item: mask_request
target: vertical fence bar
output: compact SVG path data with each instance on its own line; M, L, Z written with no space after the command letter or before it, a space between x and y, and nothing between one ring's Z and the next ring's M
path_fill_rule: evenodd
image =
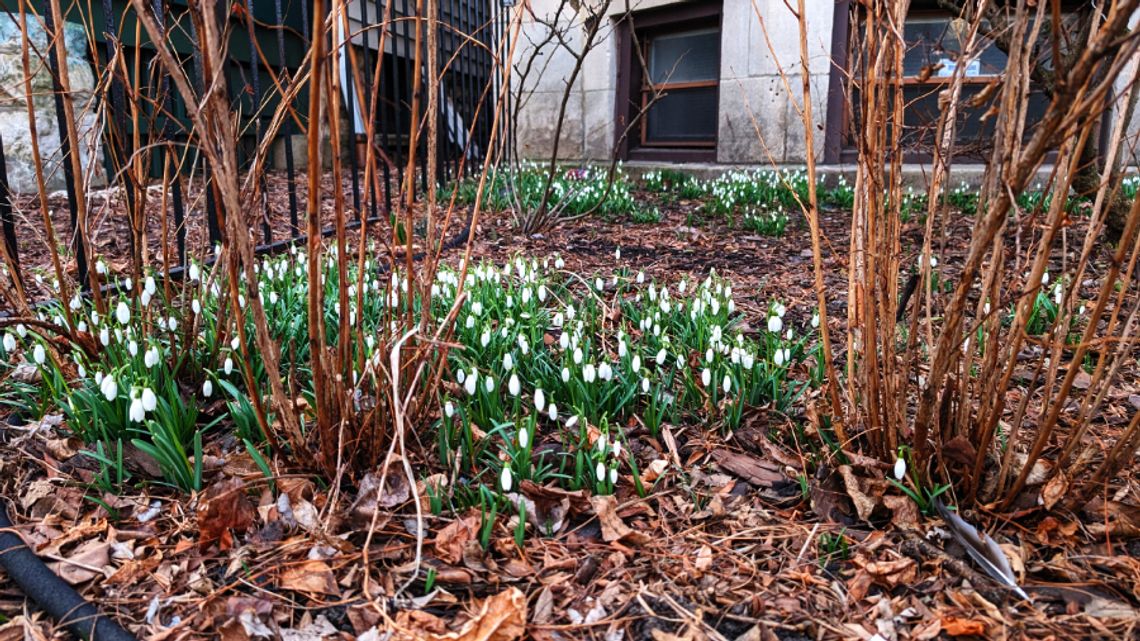
M360 18L362 45L362 70L360 74L362 94L358 102L362 104L361 113L361 118L365 126L364 154L365 164L371 150L375 144L376 136L375 129L376 125L375 120L368 122L373 109L371 84L373 77L373 70L371 62L371 47L372 25L368 15L368 0L356 0L360 9ZM375 218L377 214L377 194L375 188L376 181L374 174L370 180L366 180L364 186L369 213L368 217ZM381 160L373 155L373 173L377 170L376 164ZM364 168L367 174L367 163Z
M356 117L357 109L353 76L353 65L349 50L352 46L351 23L342 33L342 38L338 38L341 49L337 58L339 62L337 71L341 81L341 97L345 104L350 133L348 146L349 156L349 165L353 207L358 216L362 213L360 186L359 164L357 156L358 132L356 131L357 121ZM336 17L337 27L333 33L340 31L344 23L347 22L347 5L343 8L346 13L344 17Z
M0 227L2 227L3 237L9 259L11 263L8 267L15 282L22 288L23 281L19 263L18 244L11 202L11 194L8 179L2 138L0 138Z
M79 209L76 179L70 159L75 149L75 141L71 140L64 102L63 90L60 80L60 65L67 65L66 60L59 60L59 49L49 43L48 65L51 76L55 111L60 139L60 157L64 172L66 190L73 236L72 245L77 263L77 275L81 290L90 289L88 281L86 250L84 240L86 230L81 229L78 213ZM64 37L62 26L56 27L52 9L49 7L43 14L45 29L49 39Z
M174 168L171 180L171 199L174 217L175 233L179 265L186 265L186 237L185 212L182 185L182 160L172 142L175 137L174 112L174 98L171 91L169 73L159 64L159 88L165 113L160 133L163 148ZM167 29L165 0L154 0L153 7L158 25L165 33ZM138 46L137 55L142 55L142 47ZM164 211L160 214L164 217L168 214Z
M114 58L122 52L120 33L113 9L111 0L103 0L102 5L104 23L103 44L105 63L110 74L110 97L112 116L105 124L104 137L105 142L104 161L109 181L113 181L120 168L133 157L133 148L125 134L128 130L125 119L127 113L125 92L122 79L110 66ZM141 261L141 257L136 246L136 224L145 226L145 221L138 218L135 184L128 172L124 172L124 178L122 182L131 232L128 236L128 242L133 264L136 257Z
M247 14L247 29L249 44L249 67L251 75L253 108L251 115L254 127L255 148L259 148L263 141L262 126L264 117L261 110L260 62L255 30L254 7L252 0L246 0L245 6ZM262 207L260 214L262 221L264 243L269 244L273 241L267 193L267 183L263 171L258 179Z
M387 95L394 86L393 80L389 77L388 70L392 68L391 58L383 48L393 46L391 23L383 23L385 15L391 18L388 8L388 3L392 0L376 0L375 5L378 19L382 22L381 31L378 35L377 65L381 65L379 77L381 84L377 97L379 101L376 110L379 117L382 145L385 155L383 163L385 213L390 213L392 206L392 173L389 160L393 158L392 127L388 117L388 104ZM388 61L388 67L383 65Z
M396 20L392 27L393 98L396 136L396 140L394 160L397 166L397 177L400 187L398 194L403 197L405 163L403 161L403 155L406 151L407 143L405 137L410 128L404 126L404 91L406 84L411 84L406 79L407 37L405 31L407 27L407 0L400 0L398 15L394 10Z
M300 233L298 217L298 204L295 173L295 160L292 142L295 132L294 121L292 115L287 115L281 128L283 140L286 174L286 182L291 228L291 236L295 236ZM283 13L281 0L274 0L275 8L277 46L279 59L279 75L283 88L288 88L284 81L292 79L286 58L285 37L285 18ZM280 99L283 103L286 98L283 94Z
M429 74L423 72L427 64L427 53L422 51L420 66L420 84L412 89L422 98L418 102L418 111L411 116L416 119L418 132L421 128L419 123L424 123L424 127L429 126L424 120L427 110L426 99L422 99L429 79ZM422 190L426 194L429 187L429 179L427 175L427 137L418 133L416 141ZM414 2L412 11L415 16L415 36L421 47L426 47L426 42L424 26L420 23L424 17L419 14ZM434 182L436 177L431 177L430 181ZM414 58L411 64L415 65Z

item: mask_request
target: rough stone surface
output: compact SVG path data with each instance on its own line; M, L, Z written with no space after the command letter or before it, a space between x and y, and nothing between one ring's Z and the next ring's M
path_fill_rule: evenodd
M0 138L3 142L10 189L18 193L34 193L38 190L36 178L22 59L23 38L17 15L0 13ZM64 31L68 54L67 63L78 136L78 148L84 172L84 181L89 188L106 184L102 160L99 118L93 94L95 79L87 55L87 37L81 25L67 22ZM29 62L32 99L39 149L42 160L46 187L49 191L62 190L66 187L60 149L61 134L55 108L51 76L46 58L41 58L36 52L48 53L48 38L38 22L29 19L28 40L30 45Z

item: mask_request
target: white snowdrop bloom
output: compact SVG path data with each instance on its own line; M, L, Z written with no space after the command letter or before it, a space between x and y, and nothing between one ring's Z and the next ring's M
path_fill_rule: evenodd
M618 471L616 467L614 467L609 469L609 478L611 484L616 484L618 480Z
M244 309L246 305L246 299L243 294L239 294L238 298L238 302L239 308L243 308Z
M722 385L722 389L724 394L728 394L731 390L732 382L730 376L726 373L723 378Z
M480 343L483 348L488 346L491 339L491 334L489 330L484 330L480 338Z
M517 439L518 437L518 443L520 447L525 449L529 443L529 439L530 435L528 430L524 428L518 432Z
M130 322L130 311L125 302L121 301L117 304L116 313L116 317L119 323L124 325Z
M144 364L148 369L157 365L160 359L160 353L158 347L152 346L144 353Z
M639 354L635 354L631 362L631 367L634 372L638 372L641 368L641 358Z
M570 342L570 337L565 331L560 334L559 339L559 344L560 348L564 351L569 348Z
M105 327L101 329L99 334L100 342L103 346L109 346L110 340L110 333L108 328Z
M893 472L896 480L902 481L904 479L907 469L906 461L902 458L898 458L894 464Z
M591 363L587 363L583 368L583 380L587 383L592 383L596 380L597 374L595 366Z
M583 359L583 353L580 347L575 347L572 357L574 364L581 364Z
M683 295L686 290L688 285L686 280L681 280L678 284L678 293Z
M1043 286L1048 284L1050 280L1050 276L1048 271L1045 271L1042 276L1041 282Z
M818 313L814 313L812 317L811 322L811 327L814 329L819 327L820 323L820 317Z
M667 352L665 348L661 348L656 356L656 362L659 366L663 366L665 363Z
M547 295L547 289L545 284L540 284L537 290L537 297L540 302L545 302Z
M564 316L562 312L557 312L552 320L553 327L560 328L564 325Z
M643 377L640 382L641 389L643 393L648 393L650 386L650 382L647 378Z
M484 379L484 388L488 394L494 392L495 386L495 382L493 376L487 375Z
M782 319L786 313L786 307L781 303L777 303L775 307L776 315Z
M512 488L513 478L509 467L504 466L501 473L500 481L503 492L510 492L511 488Z
M465 320L465 328L470 329L474 328L475 324L475 319L472 315L468 315Z
M512 357L509 352L504 354L502 364L504 371L511 371L514 367L514 362Z
M516 341L523 356L529 354L529 344L526 338L521 334L516 335Z
M628 351L627 345L624 340L619 339L618 344L618 354L619 358L623 358L627 355Z
M200 270L197 264L191 263L188 269L188 275L192 283L193 282L197 282L200 278Z
M213 385L212 380L208 379L202 384L202 395L207 398L211 397L213 392Z
M1086 307L1083 305L1081 305L1078 310L1078 314L1082 316L1084 315L1086 311Z
M576 315L576 311L575 307L571 304L566 309L565 316L566 314L566 319L570 320L574 319Z
M78 331L83 332L87 332L88 330L88 326L86 322L87 321L80 320L77 325L77 327Z
M785 348L782 350L784 358L784 361L789 364L791 363L791 352L790 348Z
M3 345L6 352L11 352L15 350L17 345L16 338L10 333L5 333L3 339Z
M598 370L598 375L601 380L607 381L612 380L613 376L613 372L611 367L608 362L604 362L599 365Z
M131 402L129 408L129 420L132 422L142 423L145 419L145 411L142 400L138 398L134 398Z
M26 337L28 332L27 327L21 323L16 325L16 330L17 334L21 339Z
M477 301L472 302L471 309L472 307L472 313L477 316L482 315L483 310L483 306L481 301L475 300Z
M539 387L535 389L534 394L534 403L535 407L538 412L542 412L545 408L546 402L545 395L543 389Z
M33 350L33 358L36 364L43 365L46 359L46 353L44 347L40 344L37 343Z
M615 251L614 258L615 256L615 261L620 261L621 257L621 251L619 246Z
M232 372L234 364L232 357L227 357L223 364L223 371L225 375L229 376Z
M720 302L716 299L711 300L711 310L713 315L719 314L720 306Z
M651 283L648 289L648 294L650 301L656 302L657 298L657 292L655 284Z
M557 257L555 261L555 265L556 269L563 269L565 265L564 261L561 257Z
M269 296L269 300L271 305L276 305L279 299L279 294L275 291L271 291Z
M476 391L476 387L477 381L474 371L471 376L468 376L463 384L466 391L468 395L474 395Z
M653 335L656 336L660 336L662 331L660 325L656 323L653 326Z
M512 373L510 378L508 382L508 390L511 396L518 397L521 391L521 384L518 378L517 374Z
M118 387L117 383L112 375L105 375L100 384L100 390L107 401L114 401L118 395Z
M155 394L151 388L143 388L140 399L142 402L143 408L147 413L155 410L157 406L157 399Z
M604 288L604 282L602 278L598 276L595 280L595 288L599 291L603 290Z
M444 413L447 418L452 418L455 413L455 408L453 403L449 400L450 401L445 402L444 409Z
M1061 282L1057 282L1053 290L1053 296L1055 304L1061 305L1063 301L1063 287Z
M621 453L622 449L622 445L620 441L615 438L612 444L611 449L611 454L615 459L619 457Z
M159 317L156 322L158 328L165 331L167 327L166 319L162 317ZM118 338L118 334L122 331L117 329L116 331L116 335Z
M156 282L153 276L147 276L144 282L144 292L152 296L156 293Z
M569 382L570 378L570 371L568 368L564 367L561 372L561 378L564 383Z
M96 272L100 275L106 275L107 271L106 264L102 260L98 260L96 264Z
M197 299L193 299L191 303L191 308L194 315L197 315L201 313L201 302Z
M77 311L81 308L82 302L80 296L77 294L72 297L69 306L72 311Z
M643 284L645 280L645 275L643 271L639 271L636 277L636 282L639 284Z
M714 353L713 348L709 347L706 351L705 356L705 361L711 363L714 357Z
M767 325L769 332L778 334L783 328L783 323L781 318L777 315L773 315L768 318Z
M128 350L129 354L133 357L137 355L138 351L138 345L137 341L131 340L128 344Z
M464 370L461 369L457 371L456 377L459 384L463 384L467 376Z
M984 302L983 310L983 314L989 315L987 314L989 314L991 310L991 306L989 301Z
M791 341L793 340L794 336L794 330L792 327L788 327L788 328L785 335L786 340Z
M87 372L85 368L82 364L77 364L77 372L78 376L82 379L86 378Z
M172 316L167 319L167 325L172 333L177 330L178 324L177 319Z
M557 421L558 417L558 409L555 403L551 402L548 407L548 416L551 421Z
M773 361L777 367L782 367L785 361L784 357L784 353L782 349L777 349L773 356Z
M711 372L708 368L702 369L701 378L702 386L709 387L711 380Z
M604 482L606 478L606 468L603 462L599 461L596 465L595 472L596 477L600 482Z
M240 347L240 342L239 337L235 335L230 342L230 346L233 351L238 351Z
M531 289L529 287L523 289L521 293L521 301L524 306L529 303L532 297Z

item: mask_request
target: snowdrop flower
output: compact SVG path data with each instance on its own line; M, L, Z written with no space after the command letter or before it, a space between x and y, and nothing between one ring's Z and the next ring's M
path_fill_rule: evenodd
M615 261L620 261L621 257L621 251L619 246L615 251Z
M145 411L142 400L138 398L133 398L129 407L129 420L132 422L142 423L145 419Z
M568 420L566 424L566 428L572 428L579 422L579 418L576 414Z
M547 295L547 290L545 284L540 284L537 291L537 297L540 302L545 302Z
M483 310L482 301L474 301L471 306L473 314L477 316L482 315Z
M144 355L144 364L148 369L154 367L159 362L160 354L158 348L153 346L148 349Z
M705 360L710 363L711 363L714 357L714 353L712 348L711 347L706 350L705 356Z
M784 353L782 349L777 349L774 354L773 359L774 364L778 367L782 367L785 361L784 357Z
M893 473L896 480L901 481L904 479L907 469L906 461L900 457L894 463Z
M188 274L191 282L197 282L200 278L200 271L198 265L194 263L191 263L188 270Z
M102 378L100 385L100 390L107 401L114 401L118 395L118 388L117 383L112 375L107 375Z
M607 381L612 380L613 376L613 372L611 366L606 362L604 362L599 365L598 370L598 375L600 379Z
M612 446L612 456L615 458L619 457L622 450L622 446L620 440L614 439Z
M643 393L649 393L650 383L648 378L642 377L640 385L641 385L641 389Z
M768 318L767 325L769 332L778 334L783 328L783 323L781 318L777 315L773 315Z
M36 344L33 353L33 357L35 362L39 365L43 365L46 359L46 353L44 347L40 344Z
M573 362L576 364L581 364L583 359L583 353L580 347L575 347L573 354Z
M71 300L69 306L72 311L78 311L81 307L82 302L80 297L77 293Z
M605 466L603 462L599 461L596 465L595 473L598 480L600 481L604 481L606 477L606 470Z
M599 291L603 290L604 286L604 282L602 278L598 277L595 280L595 288Z
M538 412L542 412L545 408L546 402L544 391L540 388L536 388L534 392L534 401L535 407Z
M445 417L449 418L453 417L455 413L455 408L452 402L450 400L445 403L444 408Z
M473 316L467 315L465 322L465 328L470 329L474 328L475 324L475 320Z
M645 280L645 275L643 271L639 271L636 278L636 282L639 284L643 284Z
M232 350L236 352L240 347L240 341L238 336L234 336L230 342L230 346Z
M157 406L157 398L153 391L149 388L143 388L140 399L142 403L143 408L147 413L155 410Z
M489 330L485 330L482 334L480 338L480 342L482 347L487 347L491 339L491 335Z
M227 357L223 364L223 371L228 377L232 372L234 363L232 357Z
M564 367L561 372L561 378L564 383L568 382L570 378L570 371L568 368Z
M557 407L555 403L551 402L548 407L548 416L551 421L557 421L558 417L558 411Z
M22 339L26 337L28 332L27 327L21 323L16 325L16 331L18 336Z
M519 380L517 374L512 373L508 383L508 390L511 396L518 397L521 391L521 385Z
M108 346L110 342L110 333L108 328L105 327L101 329L99 334L100 342L103 346Z
M587 363L583 369L583 378L586 383L593 383L596 379L597 372L595 366L591 363Z
M786 313L786 307L781 303L776 303L775 308L776 315L782 319Z
M623 358L627 355L628 351L627 345L623 339L619 339L618 344L618 354L619 358Z
M554 327L561 328L564 323L564 316L562 312L557 312L553 318L552 323Z
M279 297L276 291L271 291L270 293L269 300L271 305L276 305L279 299Z
M555 267L560 270L564 268L565 264L564 260L560 257L558 257L555 262Z
M193 299L191 303L191 308L194 315L197 315L201 313L201 302L197 299Z
M487 375L484 380L484 388L487 393L492 393L495 388L495 383L494 379L491 375Z
M517 439L518 437L518 443L521 448L526 448L529 443L529 431L524 428L518 432Z
M513 478L509 467L504 466L502 470L500 480L501 486L504 492L510 492L511 488L512 488Z
M525 357L529 352L529 344L526 338L521 334L517 334L516 341L519 347L520 351Z
M3 339L3 345L6 352L11 352L15 350L17 343L15 337L10 333L5 333Z
M147 276L144 282L144 292L152 297L156 292L156 284L155 279L151 276Z
M130 311L125 302L120 301L116 309L116 317L119 323L125 325L130 322Z
M641 359L639 354L635 354L631 362L631 367L634 372L640 371L641 367Z
M814 329L819 327L820 323L820 317L818 312L813 314L811 321L811 327Z
M659 366L663 366L665 362L667 353L665 348L661 348L656 356L656 362Z
M732 381L729 375L725 373L722 383L722 389L724 394L728 394L731 390Z
M514 362L511 354L509 352L504 354L502 362L502 366L505 371L511 371L514 367Z
M711 380L711 372L708 368L704 368L701 374L701 378L702 386L709 387Z
M202 384L202 395L207 398L212 397L213 389L213 385L212 380L208 379Z
M476 377L476 373L473 369L472 375L466 377L465 381L463 383L465 390L468 395L474 395L476 391L477 378Z
M1041 282L1043 286L1048 284L1050 280L1050 276L1048 272L1049 271L1045 271L1042 276Z

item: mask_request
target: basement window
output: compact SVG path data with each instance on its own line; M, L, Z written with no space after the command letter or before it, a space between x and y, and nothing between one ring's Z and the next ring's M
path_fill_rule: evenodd
M620 54L616 114L619 151L623 157L633 159L680 161L715 160L719 119L719 88L721 35L719 2L697 5L683 4L635 14L632 19L618 24Z

